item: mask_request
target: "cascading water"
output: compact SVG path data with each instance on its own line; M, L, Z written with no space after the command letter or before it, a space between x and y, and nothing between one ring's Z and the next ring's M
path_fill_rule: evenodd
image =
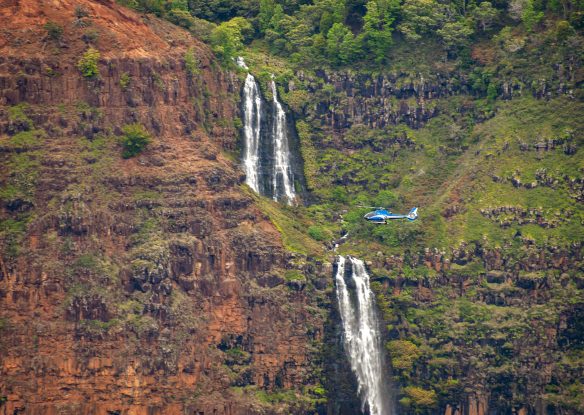
M278 99L276 85L273 79L270 84L273 99L271 103L267 103L263 100L257 80L248 71L242 92L243 138L244 146L242 160L246 176L246 183L256 192L290 204L295 201L294 178L291 160L286 113ZM249 70L242 57L238 57L236 63L243 69ZM272 111L266 111L265 107L270 107L271 104Z
M243 163L246 176L246 182L255 192L260 193L260 183L259 179L260 161L260 155L261 121L262 102L259 87L254 77L248 72L245 82L243 92L243 126L244 142ZM237 60L237 64L244 69L248 69L243 59L240 56Z
M290 153L287 132L286 115L277 97L277 89L274 81L272 78L271 85L274 106L273 127L274 153L273 176L273 199L277 200L284 197L289 204L295 199L294 182L290 161Z
M345 279L345 269L346 261L345 257L339 256L336 275L336 289L338 304L344 332L344 343L351 367L357 378L359 391L362 401L362 410L368 407L370 415L390 415L395 414L388 384L385 379L383 358L378 320L377 320L373 294L370 288L369 277L362 261L348 256L351 266L351 284L354 284L355 290L352 297Z

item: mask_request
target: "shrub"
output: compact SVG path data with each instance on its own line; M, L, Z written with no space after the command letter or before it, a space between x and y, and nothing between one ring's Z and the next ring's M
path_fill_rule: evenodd
M61 39L63 32L63 27L56 23L51 21L48 21L43 27L47 32L48 35L50 39L57 41Z
M97 30L93 29L87 29L82 36L82 40L86 43L95 43L99 37L99 33Z
M331 198L336 202L343 203L347 203L348 201L348 194L347 190L343 187L339 186L337 186L332 189L331 194Z
M287 270L285 273L284 277L286 281L305 281L305 277L300 270Z
M27 131L31 130L34 126L32 121L27 114L29 107L26 103L22 103L8 108L9 128L9 133L14 133L18 131Z
M120 140L124 149L122 155L123 158L130 158L142 152L145 147L150 143L150 136L143 126L137 123L124 126L122 130L124 134Z
M187 72L190 76L194 76L199 74L201 72L200 71L199 67L200 63L197 57L195 57L193 48L189 48L185 54L184 59L185 65Z
M131 77L128 72L124 72L120 77L120 79L119 83L122 90L125 91L127 90L131 81Z
M75 8L75 16L77 19L81 19L88 16L89 15L89 11L88 10L85 6L79 5L78 4Z
M412 342L405 340L394 340L387 343L386 347L390 354L391 358L392 367L398 370L411 371L413 367L414 362L419 358L421 354L417 346Z
M425 408L434 407L437 402L437 398L435 390L426 390L416 386L408 386L403 389L407 396L409 404L410 403L414 406L420 408Z
M78 257L73 266L76 268L91 270L97 268L98 264L98 260L97 259L94 255L90 254L84 254L79 257Z
M77 67L81 72L84 77L89 78L94 78L99 76L98 62L100 58L100 54L98 50L97 50L92 47L90 47L83 55L81 59L77 62Z
M75 26L80 28L89 26L91 23L90 19L84 19L89 16L89 11L85 6L81 5L76 5L74 13L75 19L73 23L74 25Z

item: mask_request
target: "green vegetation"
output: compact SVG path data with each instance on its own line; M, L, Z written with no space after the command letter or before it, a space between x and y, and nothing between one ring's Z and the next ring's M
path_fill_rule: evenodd
M56 41L60 41L62 37L63 33L63 27L56 23L51 21L46 22L43 27L47 32L48 37L52 40Z
M123 148L122 157L127 159L135 156L141 153L151 140L150 136L142 125L136 123L127 125L122 128L123 134L120 138L120 142Z
M309 124L304 121L297 121L296 127L300 141L301 152L304 165L304 174L307 184L308 190L314 190L317 186L316 181L318 172L317 155L317 151L313 143L311 136L311 129ZM290 100L287 101L289 105L294 106L290 102ZM303 111L296 111L301 113Z
M2 242L3 252L10 258L15 258L19 253L21 249L21 243L24 237L26 231L27 221L26 219L22 220L4 219L0 221L0 235Z
M119 84L122 90L125 91L129 88L131 81L131 77L129 73L125 72L123 73L122 73L120 77Z
M427 409L435 407L437 403L437 398L435 390L426 390L422 388L414 386L409 386L404 389L406 396L400 400L400 403L406 407L411 405L415 408L420 409Z
M8 140L4 141L0 139L0 145L5 149L9 149L14 151L18 151L31 150L39 147L43 140L46 134L43 130L31 130L29 131L23 131L18 133L14 135Z
M425 42L431 39L437 39L441 48L452 57L468 57L472 44L513 25L528 33L538 32L545 24L545 14L559 21L557 28L558 39L566 39L582 28L583 5L579 1L557 2L514 1L495 2L485 1L470 4L435 0L411 0L401 3L395 0L343 1L316 0L311 2L266 0L257 2L203 1L118 0L123 4L141 11L155 13L191 30L205 40L209 39L217 54L226 62L241 46L241 41L249 41L253 37L260 39L269 47L270 53L288 57L293 62L300 65L351 66L358 64L367 67L390 63L397 33L409 42Z
M285 280L288 281L305 281L306 279L304 275L300 271L296 270L287 270L285 273Z
M405 371L411 371L414 363L420 356L420 352L418 347L410 341L402 340L393 340L387 343L386 347L389 352L391 359L392 368L396 370Z
M40 167L41 145L46 136L45 130L36 129L30 116L31 108L25 103L8 108L9 131L14 135L0 138L0 148L3 152L2 159L3 170L0 175L0 203L12 213L0 218L0 247L7 257L14 259L22 250L22 243L28 226L33 217L29 209L33 206Z
M189 48L185 54L184 60L186 69L188 74L191 76L195 76L199 74L200 72L200 63L197 57L195 56L193 48Z
M17 130L22 130L27 131L33 128L33 122L27 113L30 109L26 103L22 103L17 105L9 107L8 110L8 118L10 123L15 126Z
M82 36L82 40L86 43L91 44L95 44L99 38L100 32L95 29L86 29L83 34Z
M220 59L225 63L229 64L243 48L243 41L245 36L252 32L252 26L244 17L237 17L222 23L212 30L210 37L210 42L213 50L218 57Z
M284 208L279 204L265 198L258 197L255 193L248 191L250 195L255 198L259 206L262 210L270 219L277 229L281 233L284 245L289 251L305 254L310 254L319 256L323 254L323 247L308 235L305 233L310 223L307 218L303 218L302 208Z
M98 65L100 57L99 51L90 46L77 63L77 67L85 78L95 78L99 76L99 69Z
M313 225L308 228L308 234L314 239L321 242L330 241L333 237L331 233L323 227L317 225Z

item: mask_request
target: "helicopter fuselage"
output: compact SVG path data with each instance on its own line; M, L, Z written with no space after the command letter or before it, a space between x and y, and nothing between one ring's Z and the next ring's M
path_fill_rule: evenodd
M407 215L393 213L386 209L377 209L364 215L364 219L370 222L378 224L386 224L388 221L398 219L406 219L410 221L414 221L418 217L417 210L419 209L415 207L411 209Z

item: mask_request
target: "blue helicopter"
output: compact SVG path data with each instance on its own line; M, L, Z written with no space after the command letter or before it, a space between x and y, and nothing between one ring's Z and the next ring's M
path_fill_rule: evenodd
M370 222L378 224L387 224L389 220L402 219L406 219L409 221L413 221L418 218L417 207L412 208L407 215L393 213L386 208L378 207L369 207L375 210L364 215L364 219Z

